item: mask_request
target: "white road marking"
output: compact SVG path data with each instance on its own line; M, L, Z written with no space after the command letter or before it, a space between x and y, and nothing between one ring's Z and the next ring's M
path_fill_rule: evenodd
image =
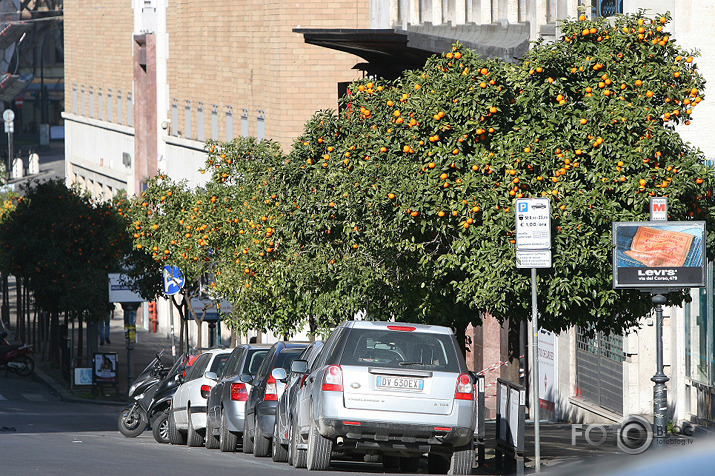
M46 401L46 400L45 396L41 395L42 394L28 393L23 393L22 396L26 399L30 401Z

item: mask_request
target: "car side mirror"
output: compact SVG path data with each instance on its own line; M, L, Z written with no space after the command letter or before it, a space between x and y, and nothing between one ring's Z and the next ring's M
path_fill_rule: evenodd
M253 376L250 374L246 373L239 375L239 381L242 383L251 383L253 380Z
M208 372L205 372L204 377L211 380L218 381L218 375L214 372L210 371L206 371Z
M287 378L287 374L285 369L281 367L278 367L273 369L271 373L272 377L276 380L285 381Z
M175 376L175 380L180 384L183 383L184 379L183 375L180 373Z
M307 373L308 363L306 360L294 360L291 364L290 371L296 373L301 374L305 374Z

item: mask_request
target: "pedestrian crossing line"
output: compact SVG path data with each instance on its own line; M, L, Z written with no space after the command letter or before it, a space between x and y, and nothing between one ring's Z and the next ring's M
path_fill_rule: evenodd
M46 400L45 396L41 395L42 394L28 393L23 393L22 395L26 400L33 401L46 401Z

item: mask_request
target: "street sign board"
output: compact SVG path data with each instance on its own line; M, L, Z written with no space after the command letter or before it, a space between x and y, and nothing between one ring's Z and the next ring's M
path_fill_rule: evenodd
M108 273L109 281L109 302L115 303L136 302L142 302L146 300L138 293L134 291L128 286L122 283L127 281L127 278L123 275L119 273Z
M551 248L550 202L548 198L533 198L529 199L516 199L516 246L517 250L547 250Z
M552 268L552 255L551 250L516 250L516 256L517 268Z
M163 268L163 283L164 293L168 295L174 295L180 292L184 285L185 281L183 274L179 268L171 265L168 265Z

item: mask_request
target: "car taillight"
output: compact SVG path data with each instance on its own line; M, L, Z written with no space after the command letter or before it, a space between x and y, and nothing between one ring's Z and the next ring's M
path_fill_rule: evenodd
M201 390L200 390L202 398L207 399L211 390L212 387L208 385L205 384L201 386Z
M267 383L264 397L264 401L278 401L277 390L276 379L271 375L269 378Z
M233 383L231 386L231 400L238 401L248 401L248 392L245 383Z
M416 327L410 326L391 325L387 325L388 329L398 331L404 331L411 332L416 330Z
M322 385L322 390L327 391L343 391L342 378L342 370L340 366L332 365L329 366L324 375Z
M470 375L465 373L463 373L458 376L456 391L455 395L455 399L464 400L474 400L474 387L472 383Z

